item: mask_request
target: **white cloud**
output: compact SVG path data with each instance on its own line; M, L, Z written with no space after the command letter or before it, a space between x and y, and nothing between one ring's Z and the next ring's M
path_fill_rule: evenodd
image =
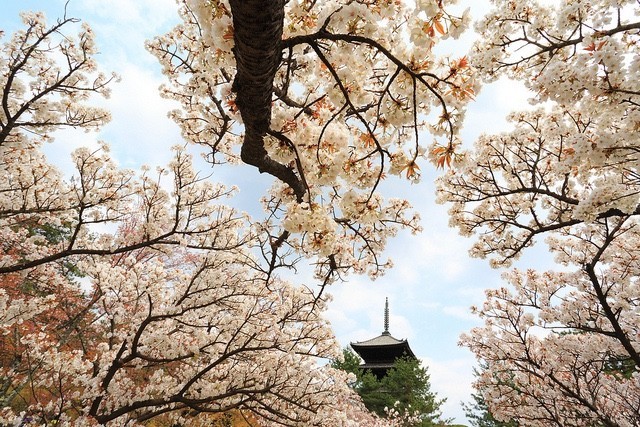
M124 27L128 26L136 29L136 33L152 31L162 26L168 21L173 20L177 20L177 6L175 0L111 0L107 2L103 0L84 0L76 5L71 3L72 8L77 6L81 13L94 16L102 21L111 28ZM120 37L131 37L133 33L123 34L121 33Z
M176 124L167 117L168 111L176 107L175 103L160 97L158 88L162 81L160 77L149 70L134 64L128 63L123 65L122 80L111 84L112 92L109 99L95 98L89 103L109 110L113 119L98 132L87 133L78 129L65 129L56 133L54 144L45 147L45 151L50 161L62 169L67 176L72 170L72 164L70 160L70 153L80 146L97 147L97 141L102 140L109 144L113 158L122 168L138 169L143 163L152 166L165 166L171 157L170 146L184 143Z
M113 0L109 1L97 0L84 0L80 2L70 2L69 14L83 19L94 29L98 49L101 53L99 61L106 70L116 72L124 76L127 64L132 62L154 68L160 72L156 59L144 49L145 41L170 30L179 20L175 0Z
M436 272L438 276L448 282L453 282L460 278L468 270L469 258L468 253L469 241L460 238L455 230L446 228L435 231L425 232L425 236L421 236L417 245L417 251L415 258L406 263L407 266L413 265Z
M381 286L376 286L377 284L366 283L359 280L355 280L335 285L330 290L334 300L331 305L333 309L335 303L339 303L340 311L348 315L378 312L378 317L382 319L384 303L385 293ZM368 318L373 317L367 315Z
M459 319L467 321L473 321L478 322L478 317L472 314L470 309L468 306L453 305L449 306L444 306L441 311L446 315Z
M327 317L331 320L331 324L335 326L339 326L341 330L352 331L356 331L361 325L354 319L346 314L345 310L339 310L332 304L326 313ZM352 336L345 337L344 343L357 339L355 332ZM363 330L358 336L362 335L366 335L367 331Z
M45 149L50 160L57 165L68 175L72 168L69 155L73 150L81 146L96 147L96 140L105 140L112 148L112 156L122 167L137 169L141 164L164 165L171 158L170 146L183 143L177 126L167 118L167 112L177 105L159 96L158 88L164 80L156 60L144 48L144 39L168 30L178 19L175 0L115 0L108 2L96 0L69 3L67 15L84 19L93 27L100 52L96 57L100 69L106 73L114 71L120 75L121 81L111 83L112 94L109 99L94 97L89 103L109 110L113 120L97 133L88 133L71 129L56 133L56 142ZM63 3L59 5L51 3L50 8L60 16L64 10Z
M71 158L71 153L76 149L82 147L87 147L91 149L97 149L99 140L97 132L85 132L77 129L67 128L53 133L54 141L50 144L44 145L43 150L48 160L59 169L66 178L70 177L76 169Z
M161 77L148 70L133 64L126 64L120 82L113 85L112 97L105 102L106 107L110 109L113 117L112 124L106 126L102 135L113 147L114 156L118 157L123 167L136 168L145 163L153 166L166 164L171 155L170 149L172 145L183 143L177 125L167 117L167 112L176 107L175 103L160 97L158 88L162 81Z
M459 357L443 361L430 358L422 358L423 366L427 366L430 377L431 390L436 393L439 398L448 398L441 408L444 418L454 418L456 422L461 423L467 422L463 410L461 406L461 402L467 402L471 401L471 394L473 390L471 385L474 379L473 373L474 359L470 357L463 358Z
M394 337L400 339L406 339L410 340L416 337L412 326L412 322L404 316L398 315L390 315L390 326L389 330ZM380 315L378 313L378 317L375 319L376 323L380 323L381 319ZM384 328L380 328L381 333Z

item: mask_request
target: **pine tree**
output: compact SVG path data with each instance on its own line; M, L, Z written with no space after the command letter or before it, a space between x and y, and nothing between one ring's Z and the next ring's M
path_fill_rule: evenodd
M407 415L413 415L407 425L423 427L439 425L441 415L440 408L446 399L438 399L436 395L430 388L430 376L419 360L411 358L401 358L396 361L385 377L379 379L369 371L361 369L359 357L351 350L346 347L343 351L343 361L333 361L333 367L355 374L357 380L351 385L362 399L367 409L383 417L389 416L392 411L402 416Z

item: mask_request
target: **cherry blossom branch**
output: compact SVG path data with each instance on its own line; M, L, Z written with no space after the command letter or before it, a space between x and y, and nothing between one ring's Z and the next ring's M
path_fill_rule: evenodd
M283 40L283 47L290 48L302 44L307 44L311 46L318 55L321 60L327 65L328 61L320 56L318 44L321 40L340 41L357 45L362 44L370 47L381 53L395 65L398 69L403 71L412 77L415 86L415 81L421 82L439 102L443 110L443 116L447 118L449 129L449 140L452 141L455 133L446 102L439 91L435 89L438 83L450 84L447 78L442 79L433 73L420 73L416 72L405 63L399 59L378 42L367 37L353 34L340 34L332 33L326 29L330 21L329 18L318 32L311 34L297 36ZM337 84L341 85L341 80L334 72L334 78ZM426 77L433 79L437 83L431 84L426 81Z
M584 268L590 280L598 299L600 305L614 332L613 337L619 341L633 361L636 367L640 367L640 354L635 348L628 335L628 331L624 330L619 321L619 314L614 311L609 303L607 294L604 292L596 271L596 267L600 262L607 250L618 236L619 232L625 223L624 219L617 222L608 233L605 240L600 246L590 262L586 263L583 268Z
M36 19L30 20L28 28L17 42L20 46L12 57L3 89L1 103L5 119L0 119L0 145L3 145L11 133L18 127L35 131L44 127L54 128L59 126L82 127L100 126L110 117L105 111L94 109L85 110L84 112L74 111L68 107L62 120L50 115L44 121L35 118L20 120L27 113L38 110L37 104L56 93L65 96L86 92L105 93L106 87L115 79L115 75L107 79L100 75L96 77L92 85L83 86L84 73L91 68L90 55L91 50L89 46L92 42L86 33L79 42L80 58L73 57L69 47L62 42L53 48L46 44L54 35L60 33L61 28L72 23L77 23L78 19L66 18L45 30ZM61 72L52 64L40 71L38 77L39 85L32 97L23 99L15 106L15 93L20 93L13 87L20 74L25 72L30 63L38 60L35 55L53 51L57 49L67 58L67 70Z

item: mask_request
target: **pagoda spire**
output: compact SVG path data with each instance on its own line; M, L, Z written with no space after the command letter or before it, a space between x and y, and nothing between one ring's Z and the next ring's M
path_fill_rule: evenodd
M383 334L385 335L389 335L389 308L388 297L386 297L385 300L384 322L384 329Z

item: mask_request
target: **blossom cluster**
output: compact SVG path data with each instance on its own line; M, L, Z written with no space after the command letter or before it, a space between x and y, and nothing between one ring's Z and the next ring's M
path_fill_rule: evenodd
M417 215L410 213L405 202L383 200L378 191L387 175L404 175L415 182L432 140L425 141L424 136L428 131L446 147L455 142L465 106L473 97L478 85L467 59L437 56L433 49L441 39L459 36L470 23L468 10L456 16L444 8L456 3L437 1L333 1L317 2L297 0L286 3L282 44L282 61L275 77L269 131L263 141L270 158L294 170L305 189L304 204L282 183L276 182L264 204L272 218L283 217L283 222L271 221L268 227L272 236L292 233L305 256L318 258L318 266L336 265L345 271L354 270L377 276L388 263L379 259L384 242L401 228L419 231ZM171 114L187 140L210 148L212 161L238 162L238 148L242 143L242 121L235 100L233 85L236 65L233 50L233 26L229 2L190 0L180 2L183 22L169 33L150 42L147 47L160 61L169 82L162 89L164 96L179 101L182 107ZM317 274L326 274L322 267Z

